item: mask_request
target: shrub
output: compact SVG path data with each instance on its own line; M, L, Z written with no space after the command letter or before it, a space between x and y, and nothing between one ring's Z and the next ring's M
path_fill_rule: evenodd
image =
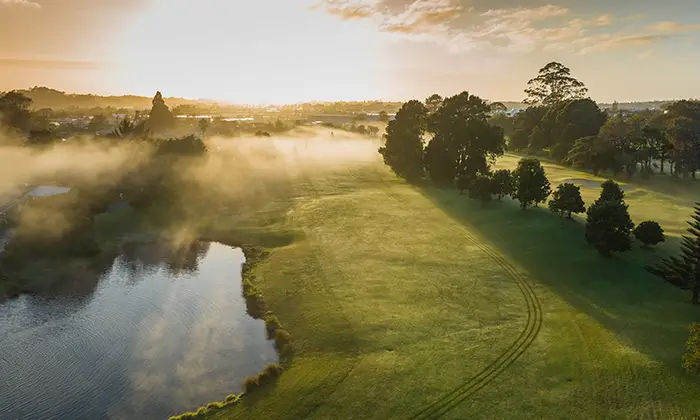
M637 240L641 242L643 248L648 248L651 246L665 241L664 232L658 223L654 221L644 221L637 226L634 230L633 233Z
M240 395L236 394L229 394L224 401L224 404L227 405L232 405L238 403L240 400Z
M554 213L562 217L566 215L567 218L571 219L572 213L583 213L585 210L585 205L580 193L580 187L570 183L565 183L559 185L553 194L553 198L549 203L549 209Z
M259 376L254 376L252 377L246 377L246 378L243 385L243 389L245 394L249 394L259 387Z
M278 329L275 334L275 346L277 350L281 353L291 344L291 335L287 331L282 329Z
M684 368L691 372L700 374L700 324L694 324L690 326L690 335L686 345L686 350L683 359L683 364Z
M196 415L199 416L203 416L207 414L207 408L205 407L201 407L197 410Z
M222 404L219 402L210 402L206 407L207 410L214 410L223 408L223 404Z
M273 337L276 330L278 330L281 326L281 324L276 316L272 315L268 312L265 316L265 319L266 329L269 337Z

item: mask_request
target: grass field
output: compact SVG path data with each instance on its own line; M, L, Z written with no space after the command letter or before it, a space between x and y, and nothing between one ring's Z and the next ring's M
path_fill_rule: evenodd
M656 251L635 250L612 259L603 259L583 242L583 223L563 220L541 208L522 211L510 199L483 206L451 190L410 186L392 176L379 162L330 173L308 173L298 179L294 200L273 204L247 223L265 219L266 231L295 232L271 250L271 257L256 270L267 303L293 337L295 354L291 367L273 387L245 398L243 403L210 416L217 419L663 419L691 418L700 412L700 378L683 373L679 365L689 323L700 321L700 308L689 305L690 296L645 273L642 265L674 250L691 210L693 195L700 197L700 188L665 179L627 187L627 199L634 222L657 219L672 237ZM593 179L582 191L588 205L597 195L600 178L548 164L546 169L553 187L567 179ZM506 155L498 166L514 166L518 157Z

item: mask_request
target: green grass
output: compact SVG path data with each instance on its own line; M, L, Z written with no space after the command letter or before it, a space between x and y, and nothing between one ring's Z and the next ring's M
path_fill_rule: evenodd
M678 235L692 210L690 205L699 188L664 178L636 185L626 196L634 221L657 220L672 237L655 251L635 250L615 258L605 260L584 243L582 222L561 220L544 209L519 210L513 201L493 202L484 207L451 190L407 186L378 164L330 174L311 175L297 183L293 205L280 205L284 213L265 229L293 233L294 241L280 243L256 270L256 285L294 342L294 358L274 387L246 396L234 407L226 407L206 417L218 419L394 419L443 417L448 419L579 418L681 419L700 414L700 378L683 373L680 365L689 323L700 321L700 309L689 305L690 297L644 272L643 264L675 250ZM584 173L548 164L546 168L553 186L571 177L600 180ZM585 187L581 191L588 204L598 195L598 189ZM517 156L506 156L499 165L514 166ZM266 221L272 212L259 216Z

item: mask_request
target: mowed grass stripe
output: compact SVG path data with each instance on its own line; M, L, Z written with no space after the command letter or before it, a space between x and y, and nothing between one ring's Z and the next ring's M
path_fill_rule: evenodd
M488 256L508 273L522 292L527 312L526 325L511 345L495 360L485 368L468 380L415 414L410 418L418 420L440 418L457 406L468 399L495 379L509 367L531 346L541 329L543 319L541 305L532 287L527 279L498 253L486 246L473 235L443 221L442 225L456 234L461 236ZM383 176L378 172L376 172L383 190L388 196L406 205L410 205L406 200L390 191ZM357 173L351 170L351 175L359 179Z

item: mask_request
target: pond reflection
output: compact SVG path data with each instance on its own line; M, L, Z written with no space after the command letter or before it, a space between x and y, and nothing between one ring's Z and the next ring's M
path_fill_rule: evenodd
M166 419L170 415L194 409L208 402L223 399L227 394L240 391L244 377L257 374L267 364L277 360L272 343L267 339L264 322L248 317L241 293L240 270L244 258L241 250L214 243L198 242L174 249L156 244L129 244L100 279L93 294L89 296L41 298L25 296L0 305L0 418L17 420L72 419Z

